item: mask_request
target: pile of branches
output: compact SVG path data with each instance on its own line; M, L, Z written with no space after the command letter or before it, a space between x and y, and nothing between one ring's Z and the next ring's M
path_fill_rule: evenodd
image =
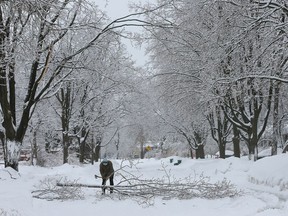
M205 176L201 175L197 178L193 177L194 178L189 177L182 179L175 179L166 183L164 179L149 179L145 180L137 179L124 179L129 184L123 185L117 185L113 187L113 190L120 194L124 196L133 197L141 197L145 199L150 199L153 197L161 197L164 199L170 199L174 198L183 199L201 198L212 199L228 197L232 197L240 194L240 191L235 188L235 186L225 179L221 181L213 183L210 182L208 177L203 177Z
M226 179L216 182L211 182L210 178L200 175L195 174L191 178L191 176L185 178L179 179L171 177L170 173L163 166L163 169L166 174L163 178L155 179L142 179L127 172L122 167L120 172L117 171L116 175L121 178L117 185L112 186L106 185L105 187L109 190L113 188L113 196L108 196L113 198L118 195L118 199L132 198L138 202L143 203L150 204L156 196L166 200L173 199L188 199L197 198L214 199L228 197L232 197L242 194L231 182ZM83 197L82 187L91 188L98 188L103 189L102 185L93 185L77 183L77 181L68 181L66 178L57 180L46 179L40 183L39 189L32 192L35 198L46 199L59 199L63 200L72 199L82 199Z
M222 181L211 183L209 178L201 175L197 177L189 177L182 179L177 179L169 180L168 182L163 179L150 179L142 180L138 178L125 178L116 185L114 186L105 186L108 190L112 188L114 193L117 193L119 199L128 198L136 198L138 202L143 202L148 203L156 197L161 197L166 200L175 198L180 199L186 199L199 198L214 199L227 197L231 197L235 196L240 195L240 191L236 189L234 185L229 182L228 180L224 179ZM71 188L79 188L83 187L96 188L104 188L100 185L93 185L64 182L65 183L58 182L57 185L58 187Z

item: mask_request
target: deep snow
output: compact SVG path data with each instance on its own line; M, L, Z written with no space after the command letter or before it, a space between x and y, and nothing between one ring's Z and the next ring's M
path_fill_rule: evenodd
M32 192L39 188L40 182L45 179L63 179L74 180L78 183L100 185L101 180L93 178L95 174L99 174L99 163L92 165L71 165L65 164L61 166L50 168L45 168L29 166L21 164L19 174L10 169L0 168L0 215L26 216L51 216L64 215L75 216L83 215L87 216L98 215L108 215L127 216L131 215L143 216L155 215L176 216L194 215L209 216L281 216L288 216L288 174L287 170L288 158L288 154L282 154L276 156L264 158L256 162L250 161L246 158L212 159L198 160L186 158L172 157L159 159L151 159L137 160L133 161L134 166L130 167L130 162L128 161L113 160L115 170L125 165L129 165L125 169L127 173L147 179L156 178L160 178L166 175L165 171L175 178L184 178L188 176L203 175L209 177L212 182L225 179L229 180L242 192L240 196L217 199L212 200L200 198L195 198L188 200L180 200L176 198L168 200L164 200L160 197L156 197L153 205L149 206L139 204L133 199L127 199L119 200L117 194L102 196L100 189L94 188L81 188L85 198L78 200L54 200L50 201L34 198ZM177 166L170 162L171 158L175 160L181 159L182 163ZM115 173L115 184L120 180L120 176ZM125 176L125 171L121 173Z

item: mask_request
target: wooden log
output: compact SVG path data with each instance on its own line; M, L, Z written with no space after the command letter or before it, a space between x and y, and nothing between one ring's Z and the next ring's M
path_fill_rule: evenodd
M81 187L96 188L102 188L103 186L101 185L92 185L88 184L72 183L62 183L58 182L57 185L57 186L64 187ZM106 187L112 187L110 186L104 186Z
M109 185L104 185L106 186L98 185L87 184L75 183L62 183L58 182L57 185L57 186L64 187L80 187L97 188L103 188L101 187L110 188L131 188L139 186L140 185L113 185L115 186Z

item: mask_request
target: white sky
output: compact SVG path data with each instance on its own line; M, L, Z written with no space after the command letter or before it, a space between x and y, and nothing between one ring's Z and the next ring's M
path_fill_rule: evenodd
M130 13L129 7L128 4L132 2L143 2L141 3L150 2L156 2L156 0L135 0L137 1L129 0L94 0L99 7L103 10L107 12L108 16L111 17L112 20L126 15ZM129 40L125 39L123 39L123 41L127 47L128 51L132 55L132 59L135 61L138 66L140 66L144 65L147 58L144 53L145 53L145 48L143 47L137 47L133 46ZM133 31L141 31L141 28L133 28Z
M125 15L129 13L128 3L132 1L130 0L95 0L96 4L100 6L99 7L106 11L108 14L112 19L116 19L117 18Z

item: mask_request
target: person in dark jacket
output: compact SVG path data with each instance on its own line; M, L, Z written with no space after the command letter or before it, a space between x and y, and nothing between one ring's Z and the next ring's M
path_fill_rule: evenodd
M102 194L105 194L105 188L106 182L109 178L110 184L110 186L113 186L114 184L113 180L114 176L114 172L113 165L111 161L104 158L102 162L100 164L100 172L102 179ZM113 188L110 188L110 193L113 193Z

